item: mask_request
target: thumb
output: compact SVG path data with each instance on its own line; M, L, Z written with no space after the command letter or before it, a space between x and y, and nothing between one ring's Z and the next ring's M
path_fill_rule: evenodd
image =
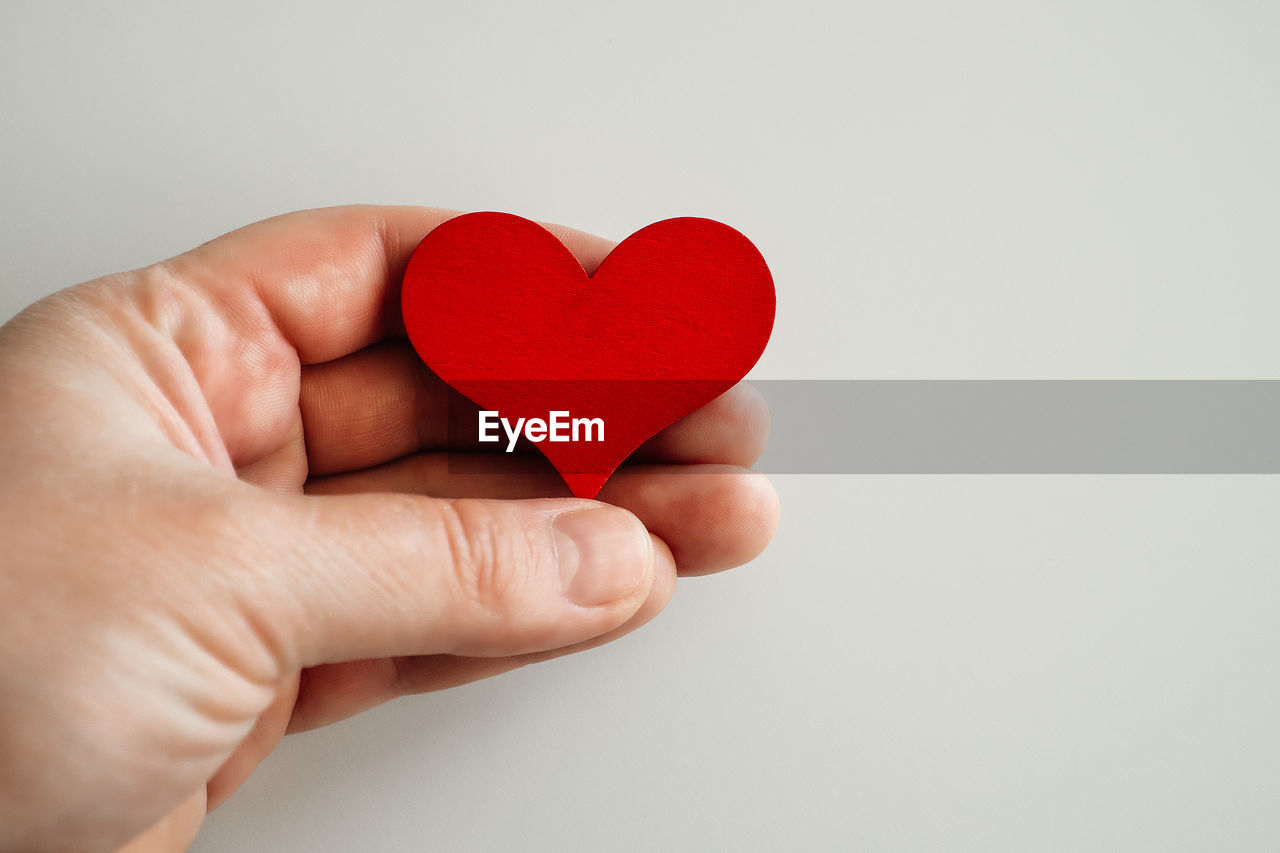
M439 499L393 493L332 496L273 496L272 510L257 514L267 559L255 561L251 619L270 640L277 660L288 668L355 659L444 653L474 656L506 656L563 647L592 638L622 625L646 600L655 575L656 548L642 523L627 510L594 501L574 499L497 500Z

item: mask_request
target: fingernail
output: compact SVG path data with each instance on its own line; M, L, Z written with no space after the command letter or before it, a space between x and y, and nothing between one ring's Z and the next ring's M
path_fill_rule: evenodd
M641 583L647 573L652 545L647 532L637 519L625 510L609 507L595 507L590 509L571 511L555 517L552 525L564 592L567 598L580 606L596 606L617 601L626 597Z

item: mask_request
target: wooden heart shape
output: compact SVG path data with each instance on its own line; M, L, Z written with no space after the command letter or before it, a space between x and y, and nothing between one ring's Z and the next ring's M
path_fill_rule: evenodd
M413 253L403 279L402 309L409 340L429 368L460 393L514 425L519 418L547 421L553 412L603 421L601 441L587 427L573 440L542 440L536 443L578 497L594 497L620 463L650 437L727 390L750 370L764 350L773 326L776 300L772 278L761 254L743 235L726 225L704 218L673 218L647 226L617 245L591 277L557 238L537 223L509 214L486 212L460 215L431 230Z

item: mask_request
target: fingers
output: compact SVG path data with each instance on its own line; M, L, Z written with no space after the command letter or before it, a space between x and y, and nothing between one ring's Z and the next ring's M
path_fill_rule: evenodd
M117 853L153 853L157 851L185 851L193 844L207 814L206 794L204 790L196 790L160 820L117 850Z
M607 482L598 499L628 509L669 546L682 576L706 574L746 563L761 552L777 530L779 508L776 494L765 476L745 468L720 465L628 465L618 470ZM377 468L310 480L306 488L313 494L350 494L364 492L397 492L457 498L529 498L568 495L567 487L547 462L539 456L518 457L493 454L426 454L409 457Z
M476 440L478 407L443 383L421 361L406 342L389 341L338 360L304 368L299 398L311 474L320 475L355 470L384 463L418 451L452 449L491 449ZM769 413L763 397L747 383L740 383L648 441L633 455L636 460L751 465L762 453L769 429Z
M770 428L769 410L764 397L755 387L745 382L740 382L723 394L645 442L632 457L638 461L706 463L746 466L753 465L764 451Z
M731 466L643 466L618 478L602 490L601 499L629 509L652 531L670 543L679 573L685 576L704 575L742 565L759 555L773 538L779 522L778 496L767 478L758 472Z
M343 660L411 655L509 656L568 646L615 629L632 617L651 593L659 556L647 531L631 513L605 504L577 499L514 501L432 499L406 495L369 494L342 496L273 496L241 511L252 514L253 541L266 551L243 570L235 588L252 590L240 604L285 671Z
M248 778L252 772L278 744L286 732L298 692L300 677L295 673L283 681L270 705L258 715L256 724L231 755L208 781L206 785L207 810L211 812L224 803Z
M432 228L456 214L452 211L422 207L347 206L294 212L267 219L226 234L162 264L180 279L198 284L228 313L236 315L252 312L255 303L259 303L304 364L330 360L367 346L398 328L398 286L411 252Z
M329 724L400 696L446 689L501 674L528 664L566 655L604 644L637 629L655 617L669 601L675 589L676 576L673 561L663 542L655 537L656 573L648 598L628 621L612 631L576 644L547 651L506 657L480 658L451 655L428 655L353 661L314 667L304 671L288 730L293 733Z
M401 329L398 300L400 282L410 255L428 232L457 212L429 207L359 205L308 210L278 216L238 229L159 265L179 279L195 283L228 313L239 318L264 312L296 351L303 364L324 362L361 349ZM613 245L608 241L558 226L550 227L591 272Z
M443 448L474 432L477 407L434 375L405 341L386 342L332 362L304 368L299 398L310 471L314 474L325 474L369 467L430 447Z

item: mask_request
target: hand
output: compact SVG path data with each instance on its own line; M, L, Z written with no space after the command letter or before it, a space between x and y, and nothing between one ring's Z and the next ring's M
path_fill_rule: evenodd
M494 453L491 474L450 474L443 460L448 413L465 405L424 368L403 338L396 288L410 251L449 212L419 208L351 207L294 213L249 226L154 266L89 282L38 302L0 329L0 683L0 850L115 850L185 850L207 812L235 790L285 733L327 724L399 695L446 688L608 641L645 623L668 602L677 574L703 574L746 562L764 548L777 524L777 499L765 478L746 469L762 450L768 415L758 394L740 385L652 439L607 483L600 502L574 499L545 462ZM612 244L578 232L553 229L590 271Z

